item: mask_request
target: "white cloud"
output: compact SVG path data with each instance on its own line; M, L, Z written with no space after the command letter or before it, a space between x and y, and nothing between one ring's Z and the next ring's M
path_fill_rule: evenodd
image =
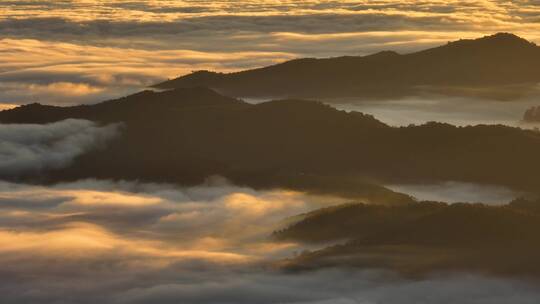
M67 165L76 157L94 148L99 147L118 134L118 125L99 126L93 122L82 120L69 119L63 121L44 125L22 124L0 124L0 176L14 176L24 173L35 172L45 168L59 168Z
M483 203L491 205L504 205L519 197L523 196L524 194L502 187L498 186L456 182L446 182L438 184L409 184L389 185L388 188L401 193L405 193L414 197L420 200L427 200L452 203L462 202L477 203Z
M290 255L292 250L301 250L296 244L273 244L267 236L286 217L342 201L335 198L311 196L291 191L260 191L231 185L222 179L210 179L206 184L194 187L180 187L172 185L88 180L48 187L0 182L0 291L3 303L102 303L268 303L312 304L317 303L471 303L538 303L540 294L534 284L512 279L494 278L462 274L434 276L418 279L405 279L386 270L332 269L298 273L282 272L272 267L274 259Z
M539 6L533 1L421 1L301 1L178 1L158 0L154 1L0 1L0 35L6 39L0 40L3 60L0 64L0 102L9 104L35 102L63 104L91 103L137 91L145 86L199 69L212 69L226 72L262 66L298 57L321 57L345 55L361 55L387 49L408 52L445 43L450 40L477 37L501 31L509 31L538 42L540 38ZM66 95L67 90L54 90L49 87L62 84L87 85L87 93L74 96Z

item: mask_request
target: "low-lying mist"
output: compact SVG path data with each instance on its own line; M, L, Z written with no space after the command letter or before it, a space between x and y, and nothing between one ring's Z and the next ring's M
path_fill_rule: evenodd
M439 303L443 300L464 303L535 303L540 297L539 291L522 281L460 274L412 280L403 278L389 271L361 269L332 269L295 273L280 271L275 263L283 258L293 256L304 248L299 243L276 243L269 238L272 231L288 224L292 216L330 205L344 203L340 198L321 197L283 190L259 191L229 184L226 180L216 177L199 186L189 187L120 181L88 180L54 185L50 187L0 182L0 265L2 303L150 303Z
M211 177L203 184L197 186L89 179L45 186L0 181L0 291L2 303L243 303L363 303L537 303L540 298L536 283L509 278L465 273L430 274L419 278L405 277L392 271L365 267L331 267L305 271L293 271L282 267L285 259L302 256L307 250L321 249L329 244L305 244L299 241L279 241L272 237L274 232L304 218L306 213L327 207L351 202L341 197L313 195L284 189L258 190L233 184L220 177ZM48 125L0 125L0 176L12 177L21 174L32 174L42 169L65 167L78 156L104 145L121 131L120 125L101 125L85 120L66 120ZM409 194L420 200L432 200L450 202L482 202L490 204L503 204L521 195L505 188L451 182L437 185L390 185L392 190ZM315 233L321 233L333 224L317 226Z
M442 122L460 126L484 124L499 124L527 128L532 128L538 126L533 124L526 124L521 121L526 110L533 106L540 105L540 96L507 101L466 97L454 97L434 96L432 97L413 97L395 100L379 100L369 101L349 99L331 100L325 100L330 104L339 109L349 111L356 111L372 115L383 122L393 126L406 126L412 124L422 124L432 121Z
M101 147L108 141L118 135L120 131L120 124L114 124L102 126L88 120L69 119L58 122L44 125L32 124L0 124L0 176L11 177L26 173L37 172L42 169L51 168L58 168L66 166L76 157L92 149Z
M524 97L508 100L499 100L491 98L467 97L453 97L441 95L426 95L406 97L391 99L373 99L375 100L352 98L309 98L322 101L340 110L359 112L372 115L377 119L391 126L407 126L412 124L419 125L433 121L447 123L458 126L477 125L483 124L487 125L498 124L529 129L540 127L540 123L523 122L523 117L526 111L531 107L540 105L540 93ZM244 98L246 102L256 104L279 98Z
M50 186L42 186L0 182L0 208L3 212L0 216L0 251L15 259L22 258L35 261L60 258L90 261L107 257L136 261L145 267L174 263L186 260L241 264L259 262L275 256L288 256L299 246L291 243L274 243L269 237L274 230L288 224L296 215L326 206L343 203L344 199L325 196L317 196L284 190L257 191L252 189L232 185L222 178L216 177L199 186L181 187L170 185L119 181L87 180Z
M474 203L482 203L490 205L503 205L525 194L503 187L499 186L457 182L446 182L435 184L403 184L387 185L386 187L394 191L407 194L412 196L418 200L423 201L433 201L451 203L465 202Z

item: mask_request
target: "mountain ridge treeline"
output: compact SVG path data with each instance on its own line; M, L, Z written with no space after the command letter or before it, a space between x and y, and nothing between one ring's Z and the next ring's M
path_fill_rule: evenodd
M347 204L318 210L303 216L301 220L284 229L275 232L273 237L278 240L322 244L340 241L340 244L309 252L285 261L281 266L291 270L316 269L323 267L353 267L390 269L409 275L427 275L444 271L457 272L462 271L537 277L540 276L540 264L537 257L540 252L540 238L537 233L540 228L540 200L516 199L508 204L499 206L465 203L448 204L437 202L422 202L391 206L356 204Z
M201 183L210 175L222 175L237 183L255 187L288 187L301 190L310 190L359 196L370 193L382 200L407 202L411 199L374 185L387 182L434 182L450 180L499 185L521 190L534 192L540 189L540 162L536 161L540 153L540 133L497 125L460 127L434 122L419 126L391 127L363 113L340 111L319 102L300 100L279 100L253 105L234 98L227 97L205 88L189 88L160 92L147 91L94 105L59 107L32 104L0 112L0 123L46 123L71 118L87 119L103 123L122 122L126 125L122 134L104 149L92 151L77 158L70 167L33 176L51 180L70 180L82 178L136 179L160 182Z
M509 33L499 33L494 35L472 40L459 40L437 47L407 54L401 54L391 51L385 51L365 56L346 56L320 59L312 58L297 59L265 67L230 73L219 73L208 71L199 71L157 84L154 87L167 89L200 86L212 88L226 95L244 97L305 98L342 97L391 98L428 93L455 95L469 95L502 99L513 99L527 93L529 87L540 82L540 47L524 39Z

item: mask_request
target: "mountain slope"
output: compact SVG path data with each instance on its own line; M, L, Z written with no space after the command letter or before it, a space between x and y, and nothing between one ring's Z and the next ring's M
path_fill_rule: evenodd
M387 268L414 275L445 271L476 271L540 277L540 264L537 257L540 252L540 239L537 232L540 228L540 201L529 201L521 199L504 206L491 206L461 203L451 205L433 202L425 202L393 206L384 206L357 204L351 204L333 207L312 212L298 222L283 230L274 233L274 237L278 239L299 242L332 242L346 240L343 244L304 254L284 264L290 268L316 268L328 266Z
M362 57L351 56L322 59L298 59L267 67L228 74L200 71L155 85L160 88L177 88L197 86L210 87L230 96L253 96L266 97L271 96L294 97L346 97L350 96L387 97L407 95L426 89L437 91L473 87L489 87L496 88L502 85L524 85L540 82L540 47L514 35L506 33L501 33L474 40L461 40L442 46L414 53L402 55L388 51Z
M184 90L173 90L161 92L144 91L118 99L106 101L93 105L84 105L65 107L43 105L36 103L25 105L9 110L0 112L0 122L5 123L48 123L70 118L86 119L101 122L122 122L138 120L145 120L152 121L164 115L173 115L178 111L190 109L200 109L226 107L239 107L248 106L243 101L221 95L209 89L197 87Z
M236 182L256 187L287 187L337 193L358 197L372 191L371 197L387 198L387 194L399 201L408 200L366 185L380 182L432 182L449 180L502 185L526 191L537 191L540 187L540 162L536 161L540 153L540 133L501 126L458 127L437 123L397 128L390 127L370 116L355 112L347 113L318 102L301 100L278 100L254 105L223 96L203 87L159 92L145 92L95 105L62 108L38 105L31 105L0 112L0 123L45 123L70 118L88 119L101 122L125 122L124 134L105 149L80 156L71 167L57 172L46 172L46 177L58 180L85 178L137 179L164 182L199 183L211 175L223 175Z

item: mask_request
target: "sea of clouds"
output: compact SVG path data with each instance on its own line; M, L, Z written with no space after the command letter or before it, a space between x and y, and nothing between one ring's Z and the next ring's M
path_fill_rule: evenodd
M271 233L294 220L296 215L345 201L338 198L313 196L285 190L260 191L231 184L220 178L210 178L205 184L193 187L125 181L88 180L45 186L0 181L0 302L5 303L304 303L370 304L417 303L539 303L540 294L535 284L518 280L465 274L439 275L417 279L404 278L386 270L332 269L294 273L284 272L277 267L280 259L292 256L305 248L302 244L273 242ZM157 82L199 69L233 71L276 63L293 58L367 54L386 49L408 52L445 43L450 40L475 37L500 31L509 31L539 42L538 1L422 1L239 1L0 1L0 109L32 102L63 105L96 102L130 93ZM81 120L68 120L48 125L0 125L0 177L11 177L69 165L77 156L105 145L121 133L120 125L103 125ZM429 190L414 188L407 189L420 195ZM399 119L392 111L387 120Z
M271 236L273 231L280 229L299 219L298 215L321 208L347 202L342 197L318 196L283 189L257 190L232 184L220 177L210 177L204 184L193 186L90 179L44 186L0 180L0 291L2 303L273 303L476 303L538 303L540 295L535 283L514 279L482 276L464 273L438 274L420 278L405 278L386 269L324 269L302 272L285 271L278 266L283 259L293 257L306 249L317 249L303 244L288 242L276 242ZM101 126L85 120L67 120L47 125L0 125L0 167L2 173L19 174L42 168L66 166L78 155L107 144L119 131L117 125Z
M4 303L287 303L538 303L540 294L534 284L518 280L466 274L443 274L409 280L387 270L361 269L324 269L305 272L285 272L278 267L280 259L293 256L304 247L300 244L274 242L270 237L272 231L288 224L286 219L297 214L339 202L289 191L260 191L232 185L219 178L215 178L202 185L194 187L181 187L172 185L90 180L55 185L48 187L0 182L0 290Z
M35 124L0 124L0 177L14 177L22 174L35 173L41 170L59 168L69 165L74 158L92 149L103 147L108 141L119 135L121 124L113 124L102 126L90 121L75 119L69 119L62 121L43 125Z
M364 55L383 50L409 52L442 44L459 38L473 38L501 31L513 32L533 41L539 41L539 5L534 1L421 1L307 1L152 1L4 1L0 2L0 47L3 59L0 65L0 103L10 105L38 102L53 104L91 103L133 92L152 84L200 69L232 71L262 66L298 57L320 57L350 55Z

